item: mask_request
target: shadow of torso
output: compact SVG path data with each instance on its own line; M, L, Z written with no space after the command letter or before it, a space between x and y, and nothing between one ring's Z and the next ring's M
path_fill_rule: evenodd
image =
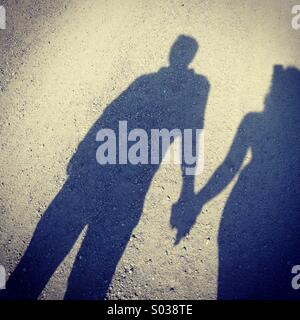
M208 82L204 77L196 74L191 70L183 70L179 72L170 68L162 68L160 72L140 77L131 86L106 108L103 114L93 126L79 146L68 166L69 184L71 189L77 188L76 195L81 197L80 203L96 203L96 216L99 217L99 208L109 213L111 219L111 210L115 211L114 218L118 225L123 213L128 225L128 219L134 218L134 226L138 221L145 196L154 175L160 164L164 154L160 154L159 164L134 165L130 164L104 165L99 165L96 160L96 152L100 143L96 141L96 133L103 128L113 129L118 136L119 121L127 121L128 132L137 128L142 129L148 134L148 152L150 161L151 139L151 129L165 129L169 130L178 129L182 131L187 128L196 129L203 128L204 118L204 111L208 93ZM130 209L136 201L138 205L138 217ZM88 224L90 217L86 214L82 216ZM128 149L136 142L128 142ZM117 147L119 141L117 136Z

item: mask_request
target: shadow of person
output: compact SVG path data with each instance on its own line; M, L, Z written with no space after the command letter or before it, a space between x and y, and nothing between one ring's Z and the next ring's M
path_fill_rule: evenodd
M169 57L170 65L161 69L156 73L142 76L136 80L114 101L106 108L102 115L94 124L78 147L68 166L68 179L61 190L47 209L37 226L31 241L24 255L7 283L7 298L12 299L37 299L53 273L69 252L85 226L87 226L86 234L73 266L68 282L65 299L104 299L118 262L123 253L134 227L138 224L143 208L144 200L152 179L161 162L162 152L157 164L138 164L100 165L96 160L96 152L100 144L96 140L96 136L100 129L107 128L117 133L119 129L119 121L127 121L127 131L140 127L150 135L151 128L168 129L203 128L204 115L209 89L209 84L205 77L197 74L187 67L193 59L198 49L198 43L192 38L181 34L172 46ZM187 176L184 180L184 188L193 187L193 177Z
M194 200L186 210L186 214L194 216L190 217L190 221L195 221L195 217L199 212L204 204L216 196L239 174L239 177L226 203L222 217L218 237L219 260L218 281L218 299L299 299L299 293L293 289L291 283L293 276L291 272L293 265L299 264L300 258L300 193L299 189L300 175L300 71L292 67L275 66L274 70L271 90L265 100L265 108L263 112L247 114L241 123L226 159L215 172L202 190L194 196ZM185 228L180 234L186 234L193 225L180 225L180 214L175 206L170 220L174 227ZM249 149L252 155L251 160L243 167L243 162Z

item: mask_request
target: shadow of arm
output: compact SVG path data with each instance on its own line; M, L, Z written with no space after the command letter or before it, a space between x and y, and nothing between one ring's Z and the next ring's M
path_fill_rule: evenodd
M218 168L201 191L192 197L186 198L186 201L176 203L172 209L171 221L170 222L172 227L177 229L175 244L179 244L180 240L188 234L195 223L198 215L200 214L205 203L209 201L220 193L232 180L238 172L241 167L247 151L250 146L247 135L249 121L253 121L252 116L246 116L242 122L238 130L228 154L223 163Z
M218 167L203 189L197 195L198 199L202 205L210 200L215 197L226 188L228 184L232 181L242 166L245 157L248 149L250 147L249 138L247 137L249 125L249 122L253 120L251 115L247 115L242 122L239 127L236 134L232 144L230 150L222 164Z

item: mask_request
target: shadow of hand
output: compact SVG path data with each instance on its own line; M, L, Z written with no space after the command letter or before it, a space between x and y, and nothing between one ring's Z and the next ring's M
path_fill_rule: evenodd
M180 200L172 206L172 210L171 214L170 223L172 229L177 229L176 237L174 245L176 245L188 234L195 223L197 216L201 212L203 204L199 206L199 199L197 199L196 195L192 198L184 201Z

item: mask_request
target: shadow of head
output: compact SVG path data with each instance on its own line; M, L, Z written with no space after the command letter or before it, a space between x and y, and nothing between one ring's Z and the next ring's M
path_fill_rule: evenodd
M269 94L265 97L265 111L275 112L277 111L281 113L281 116L285 114L288 116L294 114L293 111L294 109L298 113L300 97L300 72L297 68L290 66L286 68L281 65L275 65L273 69L272 84Z
M186 69L188 66L192 61L199 47L197 42L194 38L184 35L180 35L177 39L172 46L170 51L169 58L170 66L174 68L181 69Z

